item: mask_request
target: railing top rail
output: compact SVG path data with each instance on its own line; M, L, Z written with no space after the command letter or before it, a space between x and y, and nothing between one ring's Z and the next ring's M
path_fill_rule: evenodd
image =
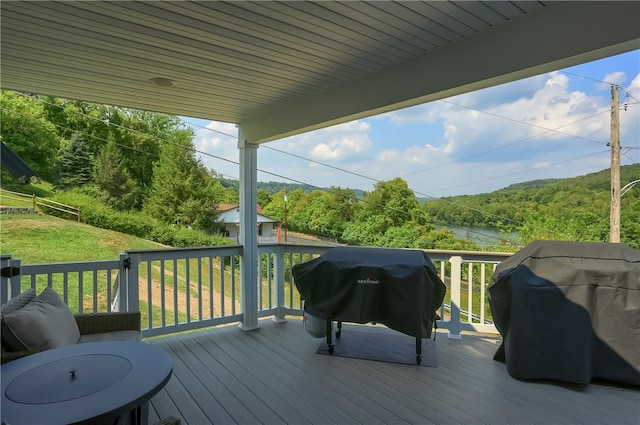
M162 248L138 249L129 250L125 251L130 254L141 254L161 252L176 252L203 251L215 249L225 249L237 251L242 249L242 245L220 245L218 246L210 246L190 247L176 248L172 247Z
M306 254L306 253L311 254L323 253L334 247L333 246L317 245L288 244L258 244L258 252L261 253L274 252L277 250L282 250L285 252L292 252Z
M31 268L38 268L39 273L58 272L88 271L120 268L120 260L99 260L97 261L89 261L66 263L56 263L34 264L22 264L23 274L25 274L25 270L29 270Z
M444 250L426 249L422 251L427 253L431 259L440 261L444 260L448 260L452 257L457 256L462 257L463 261L492 262L500 262L509 257L514 253L504 252L476 251L456 250ZM304 253L311 253L326 252L334 246L324 245L302 244L275 244L259 244L258 248L260 252L266 252L270 249L284 248L286 252L292 251Z
M428 250L424 250L432 260L448 260L452 257L459 256L465 261L492 262L500 262L513 255L513 253L503 252L473 251L441 250L426 249Z
M205 246L201 247L171 248L148 249L140 250L127 250L124 254L130 257L135 257L142 261L145 260L165 260L177 258L193 258L211 256L228 256L241 255L244 248L240 245L226 245L224 246Z

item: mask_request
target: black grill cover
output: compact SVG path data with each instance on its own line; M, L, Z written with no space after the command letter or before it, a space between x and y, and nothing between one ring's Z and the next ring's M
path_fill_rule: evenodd
M326 320L330 320L361 323L376 322L408 335L419 337L430 337L437 310L441 305L446 291L445 286L436 273L434 265L424 251L416 250L353 247L336 247L319 257L293 267L292 271L296 286L305 302L308 313Z
M503 337L503 342L495 356L496 360L505 362L510 375L517 378L534 379L550 379L585 384L596 378L640 385L640 252L622 244L552 241L538 241L530 244L497 266L488 288L490 304L495 325Z

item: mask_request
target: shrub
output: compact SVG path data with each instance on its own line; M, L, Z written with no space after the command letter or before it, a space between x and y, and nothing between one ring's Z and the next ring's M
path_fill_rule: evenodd
M162 223L143 212L127 211L118 211L97 201L93 193L89 194L84 189L72 189L74 190L59 193L55 195L55 201L80 208L82 220L81 221L92 226L128 234L169 246L178 247L213 246L231 244L225 238L218 236L212 236L200 231L187 229Z

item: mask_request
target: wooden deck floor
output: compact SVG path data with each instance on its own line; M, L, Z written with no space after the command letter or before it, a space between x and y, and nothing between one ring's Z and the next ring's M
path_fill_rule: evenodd
M504 365L491 359L500 341L494 336L464 335L462 340L448 339L444 333L439 333L436 340L438 367L428 367L362 360L315 354L322 340L313 338L304 331L301 320L294 318L281 325L264 319L257 331L243 332L236 325L155 339L148 341L168 351L173 357L173 376L164 389L153 398L150 408L150 424L169 415L180 418L183 424L454 424L640 424L640 391L622 387L593 384L580 386L549 382L527 382L510 378ZM369 328L371 332L394 332L385 328Z

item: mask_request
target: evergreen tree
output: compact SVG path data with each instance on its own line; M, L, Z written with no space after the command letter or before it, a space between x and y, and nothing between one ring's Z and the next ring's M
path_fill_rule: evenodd
M76 132L67 145L62 147L58 160L58 165L60 176L60 186L64 188L78 187L90 182L92 177L92 170L93 168L92 159L88 151L87 146L83 138Z
M202 230L214 229L216 216L215 207L220 201L222 188L208 173L205 167L195 157L195 151L189 138L183 137L175 142L162 145L160 151L160 159L154 166L152 184L143 208L152 216L164 222Z
M139 207L140 199L140 191L134 183L128 171L123 164L123 158L119 149L112 140L106 146L96 157L93 173L93 177L94 181L103 192L103 200L109 205L118 210L128 210Z

